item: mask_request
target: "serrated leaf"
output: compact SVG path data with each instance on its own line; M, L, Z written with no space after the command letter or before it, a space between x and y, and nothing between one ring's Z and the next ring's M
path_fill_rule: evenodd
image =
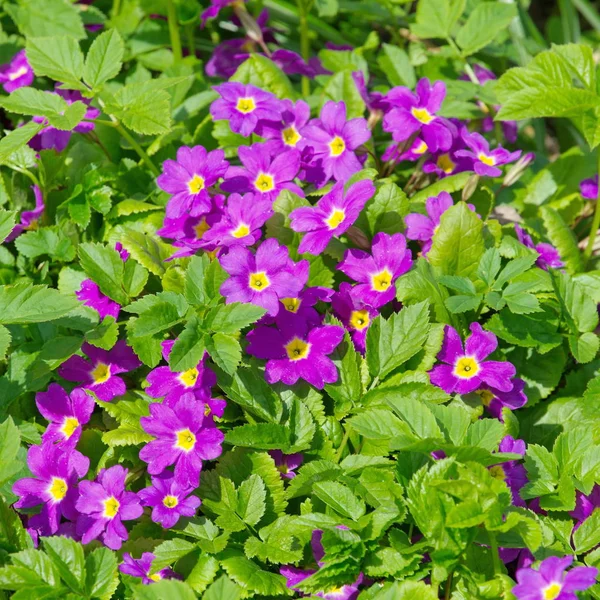
M252 526L256 525L260 520L264 514L266 507L265 501L266 497L266 490L264 482L258 475L254 474L242 483L238 490L238 502L236 511L245 523Z
M215 333L211 336L205 338L206 346L207 351L214 362L227 373L231 375L236 371L242 356L241 346L236 338L230 335L219 333Z
M266 310L261 307L245 303L235 302L230 304L217 306L208 313L202 325L212 331L219 332L225 334L233 334L255 322L265 314Z
M124 264L118 252L114 249L95 242L87 242L79 245L78 250L81 265L86 273L100 288L101 292L115 301L120 304L127 304L128 298L122 287L124 272Z
M105 82L117 76L121 69L124 51L124 47L122 39L117 29L109 29L98 36L92 44L87 54L83 71L83 78L86 83L95 90Z
M66 36L58 36L54 37L28 37L26 47L26 57L37 76L47 76L56 81L77 87L81 86L80 80L83 70L83 55L76 40L72 37ZM38 33L45 30L41 28Z
M504 31L518 13L514 5L495 2L484 2L477 5L456 35L456 42L461 47L463 56L468 56L474 53L491 43L498 34Z
M349 488L340 483L332 481L317 482L313 487L313 494L333 509L344 517L350 518L356 521L365 514L366 507L364 502L354 495Z
M85 562L83 548L81 544L72 539L58 536L54 536L43 539L43 543L44 549L58 570L63 581L71 588L79 591L83 591L85 587Z

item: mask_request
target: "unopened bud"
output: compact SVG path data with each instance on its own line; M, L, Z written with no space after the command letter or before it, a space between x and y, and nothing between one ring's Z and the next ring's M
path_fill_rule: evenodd
M368 238L363 231L358 228L352 225L348 230L346 234L349 239L358 247L366 251L370 251L371 247L371 244Z
M263 42L263 35L260 27L252 15L249 14L243 2L241 3L236 2L234 5L234 11L245 30L249 39L255 42L259 43Z
M513 165L505 176L503 183L503 187L507 187L512 185L518 181L525 171L528 166L532 163L535 158L535 154L531 152L520 157L518 161Z
M479 179L479 175L473 173L469 178L465 186L462 191L462 200L467 201L472 196L476 189L478 185Z

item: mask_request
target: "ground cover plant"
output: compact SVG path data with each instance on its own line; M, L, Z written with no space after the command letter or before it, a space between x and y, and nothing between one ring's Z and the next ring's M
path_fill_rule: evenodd
M63 0L5 1L0 16L0 108L0 457L0 596L17 600L53 599L222 600L316 597L331 600L567 600L600 598L600 337L600 206L599 197L600 87L597 64L600 17L586 0L544 7L476 0L360 1L262 1L125 0L73 3Z

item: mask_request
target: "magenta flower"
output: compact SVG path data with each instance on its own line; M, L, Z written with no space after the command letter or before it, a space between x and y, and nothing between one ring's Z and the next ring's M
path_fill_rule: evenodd
M366 203L375 193L375 187L371 180L362 180L353 184L345 192L343 181L337 182L331 190L321 198L315 206L301 207L296 209L290 213L291 227L295 232L306 232L298 248L299 253L309 253L315 255L322 253L330 240L343 234L353 225Z
M438 81L431 85L429 79L424 78L418 81L414 94L408 88L400 86L393 88L384 98L391 107L385 116L383 122L383 129L391 134L395 142L403 142L416 133L424 140L430 152L449 149L452 142L452 135L448 127L447 121L435 114L440 108L446 94L446 87L443 82Z
M394 282L399 276L409 271L412 265L412 256L410 250L406 248L406 240L402 234L389 235L385 233L379 233L373 238L372 255L362 250L352 249L346 251L343 261L338 265L338 269L359 283L355 288L355 297L374 308L380 307L394 299L395 295L395 289Z
M311 78L315 77L315 72L311 65L305 62L303 58L297 53L285 48L277 48L271 55L271 60L278 65L281 70L288 75L300 75Z
M257 130L258 135L266 139L273 155L277 156L282 152L297 147L302 138L301 131L307 123L310 117L310 109L307 103L302 100L298 100L294 105L290 99L285 99L281 101L282 113L282 119L277 121L260 121Z
M82 536L81 540L84 545L99 537L106 546L113 550L121 549L122 541L128 540L128 533L122 521L138 519L142 514L143 509L136 494L125 490L125 481L128 471L120 465L116 465L107 469L102 469L98 474L96 481L82 481L79 487L80 495L76 503L77 510L82 513L77 523L77 532Z
M88 423L95 406L95 402L90 395L80 388L75 388L69 396L61 386L55 383L51 383L46 392L37 392L36 397L36 404L39 411L50 423L42 437L43 441L58 442L70 442L74 447L81 437L82 426Z
M272 450L268 452L274 460L276 467L281 474L281 477L285 479L293 479L296 475L295 470L303 463L304 459L303 454L300 453L286 454L279 450Z
M489 467L490 474L496 478L505 481L511 492L513 505L526 508L526 504L520 496L520 490L525 486L528 481L526 469L521 463L516 460L512 460ZM519 454L524 457L526 450L526 446L524 440L516 439L507 434L502 440L499 446L498 452Z
M36 185L32 185L31 188L33 190L35 198L35 208L30 211L23 211L20 216L20 223L14 226L10 234L6 238L5 242L13 241L18 236L25 231L37 229L39 220L45 208L44 200L40 188Z
M575 509L569 513L572 518L576 519L577 523L575 525L574 530L580 527L583 522L593 513L595 509L600 507L600 486L596 483L590 494L586 496L582 492L578 491L576 493L576 502Z
M515 410L524 406L527 402L527 397L524 391L525 382L522 379L516 378L513 381L513 387L510 391L506 392L495 389L489 386L484 386L476 392L480 395L483 404L492 416L502 420L502 409L506 407L511 410Z
M551 244L545 243L534 244L532 238L519 225L515 224L515 232L520 243L536 251L539 255L536 261L536 266L547 271L549 267L559 269L564 267L564 264L561 259L557 249L552 246Z
M366 304L358 298L354 288L348 282L342 282L339 287L339 291L333 294L332 299L332 307L335 315L341 320L345 327L349 332L356 348L363 354L365 353L366 335L369 327L374 318L378 315L378 311Z
M216 18L221 10L226 7L233 4L238 3L242 3L246 0L210 0L208 8L202 12L201 17L201 27L204 28L207 20Z
M59 528L61 515L73 521L77 516L75 508L75 502L78 496L77 485L78 478L85 476L89 467L89 459L78 453L73 452L71 448L65 448L46 440L42 445L33 445L28 449L27 464L34 477L18 479L12 487L12 492L20 498L13 506L18 509L28 509L43 504L42 509L36 520L38 528L48 535L55 534Z
M490 150L488 141L477 133L469 133L465 127L462 132L462 136L463 140L470 150L459 150L455 153L457 157L470 158L473 162L473 169L478 175L483 176L497 177L502 174L502 170L497 167L514 161L518 159L523 151L510 152L500 146L493 150Z
M279 245L276 239L270 238L262 243L258 248L255 255L248 249L237 246L230 249L227 254L220 258L221 265L230 276L221 286L220 293L226 297L226 303L239 302L252 303L266 309L270 315L275 316L279 310L279 300L288 297L296 297L306 282L308 275L309 262L305 260L295 263L289 258L288 248Z
M72 356L59 367L58 371L59 375L68 381L83 383L81 387L94 393L100 400L109 401L118 396L125 394L126 390L125 381L116 375L131 371L139 367L141 363L130 347L123 340L119 340L112 349L108 351L98 348L86 343L81 346L89 361L78 355Z
M212 87L219 93L221 97L213 102L210 108L210 112L214 120L227 120L233 132L248 137L256 130L259 120L279 120L281 116L281 103L274 95L249 84L243 84L235 82L228 82Z
M248 59L250 55L249 48L254 46L253 42L247 38L237 38L235 39L228 39L215 46L212 50L212 55L206 63L205 69L205 73L210 77L222 79L228 79L233 76L239 66Z
M167 206L167 216L172 219L188 214L192 216L197 216L210 212L212 205L209 190L220 178L224 176L229 166L223 151L219 149L207 152L205 148L199 145L191 148L186 146L180 147L177 152L177 160L166 160L163 164L163 172L157 179L157 185L164 191L172 195Z
M148 464L148 472L154 476L163 472L168 465L175 465L175 475L180 481L197 487L203 460L211 460L221 455L221 447L224 437L223 433L215 427L211 420L205 423L204 410L192 394L188 393L181 396L178 402L172 406L158 403L150 403L150 417L141 417L140 422L145 432L156 437L140 450L139 458Z
M364 73L361 71L353 71L352 76L353 80L360 95L368 110L372 113L376 111L384 111L389 109L389 104L384 94L377 92L369 92L365 80Z
M591 200L596 200L598 197L598 182L599 178L597 174L592 178L583 180L580 184L580 191L583 198Z
M11 63L0 66L0 82L7 93L10 93L22 87L31 85L34 79L34 72L29 64L24 50L21 50L12 58Z
M209 244L213 244L218 247L230 248L234 246L249 246L255 244L260 238L262 234L261 228L273 214L271 200L258 194L247 193L242 196L235 193L228 197L221 219L204 234L203 240Z
M284 327L286 322L298 322L302 324L306 324L311 328L322 324L323 316L313 307L319 302L328 302L331 298L333 290L323 287L312 287L303 289L296 297L280 298L280 307L276 317L264 316L260 324L270 324L275 323Z
M327 600L355 600L358 598L359 588L363 581L362 573L355 582L331 589L313 593L314 596ZM317 571L313 569L301 569L288 565L280 568L280 574L286 578L286 584L288 588L297 591L297 585Z
M512 589L512 593L516 596L517 600L577 600L576 592L585 590L594 585L599 570L594 567L575 567L568 572L565 571L573 562L573 556L560 557L550 556L541 562L537 570L532 568L519 569L516 574L518 584Z
M417 137L413 142L409 149L403 152L400 152L399 145L395 143L388 146L382 155L381 160L385 162L390 161L394 163L402 161L408 161L415 162L422 158L428 151L427 144L421 138Z
M135 559L127 552L123 554L123 562L119 566L119 570L125 574L142 579L142 583L146 585L157 582L163 579L179 578L170 568L164 568L155 573L151 574L152 566L152 562L156 559L155 555L149 552L144 552L139 559Z
M514 385L511 379L516 373L515 367L509 362L488 361L484 360L497 349L497 338L492 332L484 331L479 323L473 323L469 326L472 333L467 339L464 348L460 337L456 330L450 326L445 326L445 335L442 347L436 358L446 364L437 365L429 372L431 382L449 393L467 394L476 390L484 384L501 391L507 392L512 390Z
M346 106L344 102L338 102L328 101L322 108L320 118L313 120L300 131L303 137L302 144L314 148L313 161L319 165L323 172L323 180L318 182L320 187L332 178L338 181L346 181L355 173L362 169L362 165L354 151L372 137L365 118L356 118L346 121Z
M300 323L293 321L286 325L280 324L279 328L259 326L248 333L247 338L250 343L247 348L248 353L258 358L267 360L265 375L267 382L272 384L281 381L287 385L294 385L299 379L303 379L318 389L322 389L326 383L335 383L338 378L337 370L333 362L328 357L343 339L343 330L340 326L327 325L310 329L306 323L303 327Z
M274 201L283 189L287 189L303 197L305 192L293 182L300 168L300 152L295 149L290 149L273 157L269 143L238 147L238 155L243 165L242 167L235 166L229 167L221 188L224 192L251 193L264 200Z
M152 514L152 521L161 524L163 528L172 528L182 516L193 517L201 503L200 497L190 495L194 489L187 481L183 482L170 472L166 471L152 478L152 486L143 489L138 493L143 505L153 507Z
M204 365L206 354L195 367L182 372L174 372L167 366L156 367L146 377L150 385L144 390L151 398L164 398L164 404L173 407L184 394L193 393L194 398L204 403L211 402L211 388L217 384L217 378L213 371ZM175 340L166 340L161 343L164 360L168 361ZM216 409L221 417L223 409Z

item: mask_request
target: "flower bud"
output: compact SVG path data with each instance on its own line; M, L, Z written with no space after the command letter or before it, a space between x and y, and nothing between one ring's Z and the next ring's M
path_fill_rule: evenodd
M505 176L503 183L503 187L507 187L512 185L518 181L527 168L535 158L535 154L531 152L524 155L513 165Z
M462 201L466 201L472 196L476 189L479 181L479 175L473 173L469 178L462 192Z

